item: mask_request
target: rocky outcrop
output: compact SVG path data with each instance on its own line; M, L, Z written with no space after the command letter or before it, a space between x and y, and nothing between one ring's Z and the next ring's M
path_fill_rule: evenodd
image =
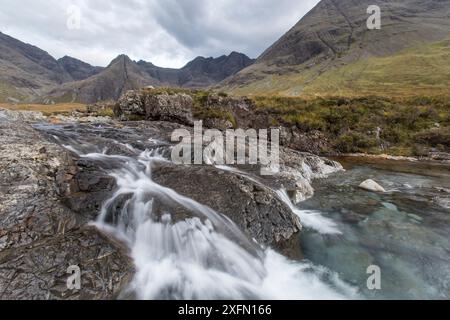
M125 250L95 229L87 226L90 219L84 215L77 214L63 203L61 195L70 189L70 184L75 182L74 178L80 173L71 155L57 145L48 141L39 133L24 122L11 119L7 113L0 112L0 284L0 299L110 299L118 296L133 274L133 266ZM75 291L69 290L66 285L67 268L72 265L80 266L82 283L81 290ZM87 187L80 187L80 192Z
M147 95L144 102L146 117L147 120L166 121L171 121L192 126L194 122L193 113L193 98L186 94L177 94L173 95L165 94L161 94L157 95Z
M271 115L267 112L259 110L255 105L254 101L246 97L230 97L225 95L209 93L202 93L204 96L194 91L186 91L186 93L179 93L171 94L162 92L158 90L129 90L118 101L115 108L115 114L121 120L157 120L168 121L191 126L195 120L202 120L204 127L213 129L224 130L237 128L246 129L265 129L273 127ZM280 126L280 144L285 147L300 151L321 154L333 149L323 133L316 131L304 133L301 129L294 126L288 127Z
M143 90L139 91L127 91L119 100L115 109L115 114L122 120L135 120L142 119L160 121L169 121L182 124L193 125L194 120L193 113L193 106L194 102L192 97L186 94L151 93L147 90Z

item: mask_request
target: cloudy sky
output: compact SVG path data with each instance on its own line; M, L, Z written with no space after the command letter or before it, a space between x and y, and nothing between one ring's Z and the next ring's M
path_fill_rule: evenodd
M317 4L320 0L123 0L0 0L0 31L25 42L33 44L47 51L57 59L67 54L95 65L105 66L119 54L125 53L135 60L142 59L163 67L180 67L197 56L218 56L235 51L243 52L251 57L255 58L294 25L299 19Z

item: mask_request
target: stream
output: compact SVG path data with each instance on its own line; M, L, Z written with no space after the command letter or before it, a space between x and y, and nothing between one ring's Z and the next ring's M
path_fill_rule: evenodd
M343 280L362 289L361 293L367 298L374 299L450 299L450 166L433 163L367 159L359 158L336 158L347 170L314 183L316 193L314 197L301 204L300 208L317 210L333 220L342 232L340 236L326 236L310 230L302 233L300 241L305 258L314 263L322 265L338 273ZM371 291L361 285L367 278L366 270L369 265L379 266L381 270L381 290ZM357 186L366 179L374 179L386 188L387 193L381 194L360 190Z
M339 159L348 170L314 182L317 195L295 207L284 190L273 190L303 222L305 228L299 237L302 259L288 258L270 248L265 248L248 237L227 216L153 181L152 175L159 165L169 162L171 146L156 132L144 132L128 127L121 130L101 125L60 125L40 124L37 128L82 159L93 161L116 180L117 188L105 202L97 220L93 222L98 228L118 238L128 246L136 266L136 274L127 292L123 292L123 298L150 299L311 299L450 298L450 218L448 204L450 181L449 168L437 166L430 170L417 164L394 165L390 162L370 164L352 159ZM371 265L378 265L382 272L382 290L368 291L366 268ZM357 185L368 178L374 178L389 190L382 195L359 190ZM223 166L216 168L259 181L253 173ZM177 213L178 207L189 213L189 217L180 217Z

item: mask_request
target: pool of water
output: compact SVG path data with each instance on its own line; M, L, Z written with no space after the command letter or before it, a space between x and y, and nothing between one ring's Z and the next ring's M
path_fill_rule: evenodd
M450 299L450 166L423 162L412 162L350 158L335 159L343 164L347 171L315 182L316 196L298 206L302 209L320 210L321 214L335 221L342 235L325 235L309 230L302 233L300 241L304 257L316 264L324 266L338 273L343 280L359 288L363 296L369 299ZM367 289L367 268L374 265L381 269L381 290L371 290ZM374 179L388 191L383 194L369 192L359 189L358 185L366 179Z

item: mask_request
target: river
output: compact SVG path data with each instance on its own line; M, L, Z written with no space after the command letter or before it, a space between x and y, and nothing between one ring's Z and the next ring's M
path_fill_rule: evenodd
M292 205L284 190L273 190L303 221L304 228L294 248L303 259L288 258L270 248L265 248L247 237L236 225L219 212L156 182L152 178L154 168L159 164L169 162L170 146L158 136L146 135L129 128L120 130L99 126L47 125L36 126L55 141L82 158L95 162L116 179L117 189L104 204L98 218L93 224L127 244L136 264L136 275L124 297L134 297L138 299L383 299L450 298L450 217L448 203L450 192L450 171L448 167L430 164L384 161L370 161L362 159L338 159L348 170L314 182L315 196L297 206ZM367 267L377 265L381 270L381 290L367 290ZM369 177L375 179L389 191L385 195L360 190L357 185ZM193 214L189 218L179 219L172 210L174 204ZM225 170L257 180L252 174L228 167L218 167L217 170ZM114 152L114 144L129 150L126 155Z

